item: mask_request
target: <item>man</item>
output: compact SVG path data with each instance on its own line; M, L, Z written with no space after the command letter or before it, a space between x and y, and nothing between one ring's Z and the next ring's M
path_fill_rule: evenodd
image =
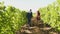
M32 14L32 10L30 9L31 10L27 13L28 25L31 26L31 22Z

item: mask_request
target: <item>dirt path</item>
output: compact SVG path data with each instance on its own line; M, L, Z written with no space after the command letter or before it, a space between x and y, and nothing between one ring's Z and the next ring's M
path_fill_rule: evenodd
M28 27L26 24L23 26L21 26L21 30L17 31L17 33L15 34L60 34L60 33L53 31L53 29L48 25L44 25L43 21L41 20L37 22L37 21L34 17L34 20L33 18L31 23L32 27Z

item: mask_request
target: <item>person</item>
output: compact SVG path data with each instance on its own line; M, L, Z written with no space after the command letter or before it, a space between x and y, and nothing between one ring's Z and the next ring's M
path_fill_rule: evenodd
M31 26L31 21L32 15L32 11L31 8L29 12L27 12L27 13L28 25Z
M40 20L40 13L41 12L37 11L37 21Z

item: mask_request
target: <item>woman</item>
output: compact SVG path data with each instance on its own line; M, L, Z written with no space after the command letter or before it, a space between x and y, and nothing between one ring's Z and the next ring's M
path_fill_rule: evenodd
M37 20L40 20L40 13L41 12L37 11Z

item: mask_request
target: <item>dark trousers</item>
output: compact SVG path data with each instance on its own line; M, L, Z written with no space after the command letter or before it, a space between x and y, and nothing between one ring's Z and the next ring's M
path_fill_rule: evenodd
M31 26L31 19L28 19L28 25Z

